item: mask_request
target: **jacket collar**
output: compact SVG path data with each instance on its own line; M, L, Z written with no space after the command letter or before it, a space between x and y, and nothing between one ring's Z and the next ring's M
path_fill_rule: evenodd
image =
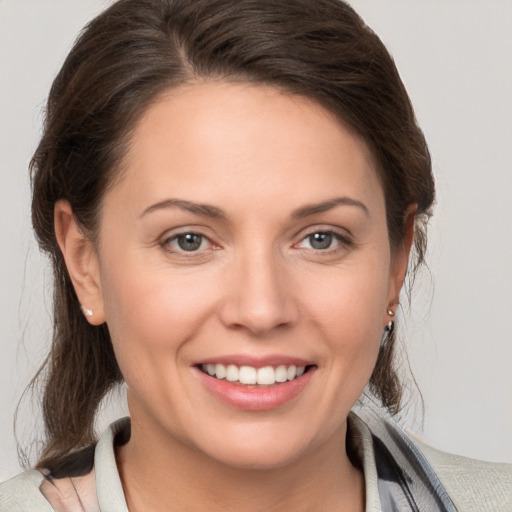
M348 440L364 472L366 495L366 503L365 512L405 512L429 510L431 512L456 512L454 505L428 462L411 438L389 415L368 407L363 407L356 412L350 412L348 419ZM99 441L95 451L94 464L96 475L96 488L99 505L102 512L128 512L122 486L117 468L114 449L116 436L128 433L130 426L130 418L123 418L111 424Z

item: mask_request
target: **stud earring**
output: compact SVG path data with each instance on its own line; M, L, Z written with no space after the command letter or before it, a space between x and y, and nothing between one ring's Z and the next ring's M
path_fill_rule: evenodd
M92 309L85 308L82 304L80 307L80 308L84 315L88 317L92 317L93 315L94 314Z
M388 309L387 312L388 315L393 317L395 313L392 311L394 310Z

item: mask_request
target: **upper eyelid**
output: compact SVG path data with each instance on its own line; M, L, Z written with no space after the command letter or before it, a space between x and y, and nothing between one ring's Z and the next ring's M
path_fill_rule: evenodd
M210 239L211 238L207 235L199 231L195 230L183 230L185 231L181 231L172 233L168 233L168 232L161 236L160 238L164 240L174 239L180 236L191 234L202 236L208 239Z
M164 241L188 234L193 234L200 235L212 241L212 236L204 232L208 230L203 226L181 226L179 227L172 228L162 232L164 233L157 238L161 241Z
M331 233L338 236L343 239L351 240L351 241L355 238L350 231L345 228L330 226L326 226L319 225L306 228L300 231L296 236L300 241L307 237L313 234L318 233Z

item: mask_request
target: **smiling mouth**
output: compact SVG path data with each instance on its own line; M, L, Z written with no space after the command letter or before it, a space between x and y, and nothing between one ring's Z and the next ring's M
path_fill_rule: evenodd
M266 366L259 368L248 366L238 366L231 364L226 365L220 364L202 364L198 366L201 371L209 376L219 380L224 380L234 384L245 385L270 386L296 380L311 369L314 365L302 366L288 365L270 366Z

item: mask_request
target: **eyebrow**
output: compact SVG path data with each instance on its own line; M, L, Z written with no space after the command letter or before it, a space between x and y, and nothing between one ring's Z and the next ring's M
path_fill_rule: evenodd
M228 216L219 208L211 205L198 203L180 199L166 199L147 207L142 213L139 218L157 210L175 207L185 210L198 215L225 220ZM298 219L328 211L340 205L347 206L354 206L360 208L369 217L369 211L365 204L358 200L347 197L338 197L318 203L305 206L293 211L291 217Z
M341 205L348 206L354 206L359 208L369 217L369 210L365 204L358 200L348 197L339 197L327 200L320 203L308 205L295 210L292 214L292 218L302 218L327 211Z
M185 200L177 199L168 199L149 206L143 211L139 218L140 218L154 211L173 207L177 207L195 214L208 217L215 218L226 219L226 214L220 209L210 205L197 203Z

